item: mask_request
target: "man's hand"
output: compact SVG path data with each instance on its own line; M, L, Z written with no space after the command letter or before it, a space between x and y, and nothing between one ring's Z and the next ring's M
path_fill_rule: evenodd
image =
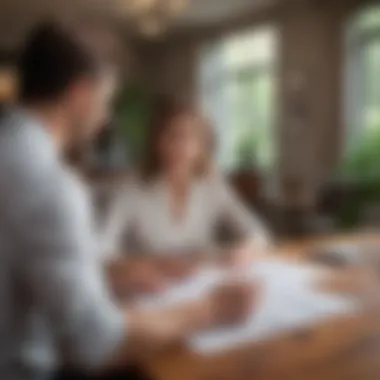
M141 265L135 267L133 271L130 272L128 278L126 278L126 286L130 288L133 291L139 293L155 293L160 292L164 290L167 284L166 279L154 266L150 265Z
M192 301L167 307L151 309L128 309L126 320L126 337L125 344L117 354L115 360L116 364L125 363L125 359L134 360L143 360L156 352L174 344L180 343L189 336L200 331L243 322L251 314L258 299L259 290L256 284L240 283L232 283L217 287L199 299Z
M209 295L209 305L211 313L211 319L213 324L218 325L225 325L238 323L242 323L247 318L254 308L254 307L257 302L259 294L259 289L257 285L252 283L231 283L233 284L228 284L215 288Z
M140 261L121 262L116 262L109 266L109 270L108 273L112 287L117 295L121 297L140 293L157 293L164 290L166 286L166 279L154 265L147 261L140 260Z

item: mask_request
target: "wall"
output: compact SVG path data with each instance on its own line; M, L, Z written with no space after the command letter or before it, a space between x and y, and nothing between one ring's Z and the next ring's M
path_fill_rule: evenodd
M346 18L361 1L295 0L284 3L280 7L241 22L240 27L258 24L262 22L272 22L277 25L281 33L281 49L279 73L279 116L278 123L279 149L279 160L276 175L277 188L281 202L308 206L313 203L318 190L331 175L340 156L342 136L344 132L342 120L342 96L344 60L344 27ZM195 98L197 93L197 59L200 45L205 41L239 28L236 22L231 25L175 36L168 41L142 45L140 51L140 65L143 69L144 74L142 78L152 91Z
M137 70L135 73L151 92L166 95L174 95L186 98L192 98L196 95L197 79L197 71L196 67L198 59L198 50L199 44L197 40L193 39L186 39L182 41L157 42L150 44L140 44L136 46L137 58Z
M280 99L280 118L279 122L280 142L280 155L279 170L282 193L287 202L309 205L314 202L318 189L329 176L338 158L340 136L342 131L341 120L341 90L343 75L341 58L343 54L344 29L342 23L342 9L338 6L313 2L307 3L294 3L291 7L284 9L280 17L282 41L279 95Z

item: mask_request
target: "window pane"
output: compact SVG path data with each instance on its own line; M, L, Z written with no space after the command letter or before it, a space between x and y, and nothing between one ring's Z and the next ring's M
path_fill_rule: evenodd
M347 100L346 113L348 138L347 143L348 147L346 156L342 162L341 175L356 180L380 180L380 86L379 74L380 70L380 6L369 8L360 13L348 29L347 60L348 67L347 84Z
M363 50L364 60L364 64L365 88L365 103L363 111L364 127L369 130L380 129L380 82L379 78L380 68L380 40L378 41L374 41L366 45Z
M357 17L354 22L353 28L362 32L367 31L373 30L377 30L380 24L380 10L379 6L373 6L368 8L361 12L360 13Z
M210 46L206 48L202 56L201 69L201 79L202 101L219 134L219 140L222 146L221 153L221 161L225 167L232 168L250 165L266 170L270 169L273 165L275 157L274 152L275 146L273 137L275 117L274 108L275 68L277 49L276 32L271 28L265 28L257 31L235 35Z
M272 126L274 122L273 115L274 117L273 102L274 97L273 90L273 76L269 73L265 73L257 78L256 85L256 95L254 99L256 103L257 115L257 123L254 127L257 131L259 137L258 154L258 159L261 166L266 167L272 163L275 158L274 153L274 139Z
M228 101L231 106L230 111L233 131L231 141L229 148L232 166L242 165L252 163L255 159L257 146L256 148L255 135L251 125L255 123L256 115L253 102L254 78L250 78L249 80L242 80L230 81L228 85L229 88L228 93L229 98Z
M250 32L231 37L224 42L223 50L227 69L232 69L242 67L253 64L272 64L276 50L275 46L276 40L274 36L274 30L270 28L265 28L254 33Z

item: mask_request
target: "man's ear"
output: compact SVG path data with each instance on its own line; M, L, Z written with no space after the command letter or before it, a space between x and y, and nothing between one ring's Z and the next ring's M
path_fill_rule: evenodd
M93 90L91 81L89 78L85 77L80 77L71 83L68 87L66 91L67 98L70 99L71 102L75 104L82 104L87 103L87 99Z

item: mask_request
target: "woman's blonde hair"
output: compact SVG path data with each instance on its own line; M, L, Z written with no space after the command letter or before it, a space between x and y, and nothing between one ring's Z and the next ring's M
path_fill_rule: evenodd
M176 100L164 98L160 100L156 103L148 130L147 139L147 148L145 152L145 157L143 161L143 168L142 172L143 178L148 181L156 177L161 172L161 164L158 149L158 143L162 135L166 130L173 119L182 116L190 116L194 118L194 125L200 132L203 136L204 142L204 147L202 155L197 166L196 166L194 175L199 176L204 176L210 173L213 167L213 158L216 144L214 132L211 126L199 109L192 104Z

